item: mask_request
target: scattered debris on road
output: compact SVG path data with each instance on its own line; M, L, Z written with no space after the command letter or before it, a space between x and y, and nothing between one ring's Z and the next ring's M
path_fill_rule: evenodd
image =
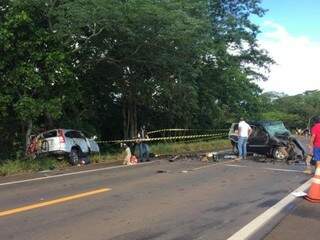
M157 173L168 173L168 171L166 170L158 170Z
M307 195L308 194L302 191L297 191L299 192L292 192L291 194L296 197L303 197Z
M181 155L177 155L169 159L169 162L173 162L177 160L180 156Z
M224 159L235 159L238 157L235 155L224 155Z

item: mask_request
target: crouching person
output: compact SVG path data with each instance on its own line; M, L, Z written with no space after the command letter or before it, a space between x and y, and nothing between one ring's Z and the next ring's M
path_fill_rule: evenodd
M120 145L125 149L125 154L124 158L123 165L132 165L137 164L138 161L136 157L131 153L131 149L130 148L127 144L124 143Z

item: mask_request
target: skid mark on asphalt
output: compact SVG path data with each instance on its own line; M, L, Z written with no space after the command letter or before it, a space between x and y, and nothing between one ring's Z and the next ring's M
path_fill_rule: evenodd
M138 230L130 232L121 234L117 236L111 238L110 240L119 240L136 239L143 240L156 239L160 238L165 235L166 235L166 231L162 231L152 232L151 233L146 231L147 230Z
M279 190L277 191L272 191L263 193L263 195L267 195L274 196L274 195L288 193L288 190ZM305 181L304 179L303 184Z
M92 191L86 192L78 194L60 198L44 202L42 202L34 204L21 207L3 211L0 212L0 217L8 216L11 215L27 211L52 205L53 205L66 202L69 201L78 199L90 196L95 195L106 192L112 190L109 188L101 188L103 189L99 189Z
M276 204L279 200L280 199L269 199L271 200L267 200L257 205L257 207L262 208L270 207Z
M238 207L243 204L239 202L231 202L229 203L221 206L213 207L215 208L206 209L205 212L219 212L227 210Z

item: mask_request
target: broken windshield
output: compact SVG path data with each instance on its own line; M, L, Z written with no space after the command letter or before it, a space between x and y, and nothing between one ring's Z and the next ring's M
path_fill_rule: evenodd
M287 130L283 123L279 122L280 123L277 123L265 125L265 127L269 134L273 136L278 135L290 135L290 133L288 129Z

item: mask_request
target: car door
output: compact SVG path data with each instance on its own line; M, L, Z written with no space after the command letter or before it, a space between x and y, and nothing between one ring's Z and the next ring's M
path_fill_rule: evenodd
M88 153L89 151L88 145L85 137L79 131L71 130L73 131L69 131L65 134L68 138L72 139L74 145L78 145L83 153Z
M75 138L81 148L82 152L87 153L89 152L89 147L87 141L87 140L83 134L79 131L75 131Z
M268 134L262 127L258 126L251 126L252 128L252 133L248 140L248 151L251 152L261 154L265 154L268 152L269 148L268 144L269 140L269 136Z
M89 146L90 147L90 151L94 153L98 153L99 151L99 145L92 139L86 138Z

